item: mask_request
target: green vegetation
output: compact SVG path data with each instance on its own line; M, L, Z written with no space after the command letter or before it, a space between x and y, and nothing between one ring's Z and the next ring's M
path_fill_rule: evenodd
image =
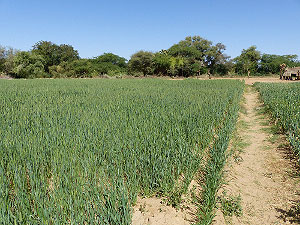
M226 151L233 131L238 117L239 105L243 91L243 88L239 88L236 93L237 95L232 98L231 99L230 103L225 111L224 118L222 122L218 126L214 128L215 139L211 143L209 147L209 158L205 165L204 174L204 182L200 183L202 187L202 192L201 197L198 201L198 217L199 223L197 224L206 225L211 224L216 213L217 193L222 183L223 175L223 169L225 165L227 157Z
M128 63L129 70L131 74L135 74L142 73L142 75L152 74L153 54L153 53L145 51L139 51L131 56L131 58Z
M256 50L256 46L251 46L251 47L247 49L243 49L243 50L240 56L239 56L234 59L236 62L237 67L236 68L237 72L247 73L248 77L249 77L251 72L258 72L255 70L257 70L259 63L260 58L261 56L260 52Z
M243 86L242 82L230 80L204 81L195 80L173 81L154 79L132 80L43 80L0 80L0 116L0 155L1 159L0 170L0 222L7 224L130 224L133 206L138 194L146 196L158 195L166 197L176 204L184 193L200 166L204 150L210 148L204 186L204 202L209 204L206 211L200 206L203 218L212 218L216 194L224 164L224 154L232 131L234 127Z
M296 155L300 157L300 121L300 83L286 84L257 83L256 85L261 95L261 97L268 109L271 113L278 127L287 133L289 141L294 150Z
M14 67L13 67L12 71L14 74L15 78L32 78L42 76L44 72L44 59L42 56L34 54L34 53L22 51L23 52L18 52L13 59L13 63Z
M44 61L45 68L45 72L49 72L49 69L51 66L58 65L63 62L70 62L79 59L79 55L78 53L72 46L63 44L61 45L57 45L51 42L47 41L41 41L39 42L38 42L33 46L32 53L43 57Z
M49 41L40 41L33 45L32 49L27 52L22 51L20 54L16 54L18 51L11 48L0 47L0 74L8 75L14 78L37 78L46 77L61 78L70 77L77 78L84 77L115 76L119 77L124 75L137 76L155 75L156 76L189 77L198 76L203 74L224 76L225 75L243 75L247 74L253 76L257 75L276 74L280 73L280 65L284 64L289 67L300 66L300 63L297 55L278 55L262 54L257 50L256 46L252 46L247 49L243 49L240 56L232 59L224 53L226 49L225 45L221 43L212 44L213 42L198 36L189 36L168 48L158 52L140 51L133 54L129 60L112 53L105 53L99 56L92 58L80 58L78 51L74 49L72 45L62 44L58 45Z
M234 215L238 217L242 216L243 212L242 211L241 201L241 197L240 195L236 196L229 195L224 191L220 197L219 196L218 200L221 206L221 210L226 220L227 217L231 217Z
M284 64L290 67L300 66L300 63L297 55L280 55L262 54L257 50L256 46L252 46L247 49L243 49L241 55L233 59L234 64L233 68L236 74L241 74L239 75L247 74L248 76L253 75L261 75L276 74L280 74L280 64Z

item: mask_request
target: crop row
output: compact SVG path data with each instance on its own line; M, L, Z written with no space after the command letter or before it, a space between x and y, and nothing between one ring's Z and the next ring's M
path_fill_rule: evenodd
M256 85L261 95L261 97L264 103L270 111L276 123L288 136L289 141L300 161L300 83L284 84L258 83Z
M204 168L204 179L202 185L202 192L200 198L198 198L198 210L197 214L198 218L198 225L207 225L212 224L214 218L216 214L216 200L218 191L222 184L223 180L223 170L227 160L227 157L231 155L228 153L227 148L237 121L241 97L243 93L243 87L236 90L236 94L230 98L229 104L225 114L223 120L215 130L215 137L208 149L208 159Z
M195 80L173 81L149 79L141 80L104 80L4 80L0 82L0 199L0 222L6 224L95 224L130 224L133 206L139 193L144 196L159 195L170 198L179 193L184 193L200 165L203 151L214 141L216 128L223 127L224 122L231 114L232 109L236 114L236 107L243 85L238 81L203 81ZM220 129L217 135L218 139L223 139L220 145L224 145L228 142L227 133L223 134ZM229 128L234 125L230 121Z

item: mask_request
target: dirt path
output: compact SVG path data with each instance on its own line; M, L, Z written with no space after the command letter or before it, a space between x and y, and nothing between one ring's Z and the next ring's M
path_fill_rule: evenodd
M268 123L268 118L264 115L258 113L261 106L259 99L259 94L255 91L253 87L249 87L245 94L245 108L248 114L241 114L240 119L248 124L248 128L237 130L242 139L246 140L249 144L240 155L243 161L239 163L233 163L228 169L229 171L226 176L227 185L224 186L224 190L233 196L241 195L241 204L243 211L243 216L239 217L232 217L231 224L293 224L291 223L299 224L300 222L293 210L294 202L299 200L300 188L299 178L291 175L296 173L295 164L287 156L288 151L283 147L284 137L277 135L273 136L269 131L271 126ZM225 219L219 210L214 224L226 224Z

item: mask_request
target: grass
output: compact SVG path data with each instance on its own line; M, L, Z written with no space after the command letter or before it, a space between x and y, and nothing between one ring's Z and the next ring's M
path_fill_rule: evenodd
M232 216L241 217L243 214L243 212L241 204L241 197L240 195L236 196L232 195L228 195L227 192L224 191L221 196L218 197L218 201L220 205L220 208L222 212L225 219L228 220L228 217L234 217Z

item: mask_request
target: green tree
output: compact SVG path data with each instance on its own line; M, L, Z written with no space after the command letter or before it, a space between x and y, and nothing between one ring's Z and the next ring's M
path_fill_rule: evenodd
M49 72L49 67L54 65L58 65L60 63L58 51L58 46L55 44L49 41L38 41L33 47L32 51L34 54L42 56L44 59L45 64L45 68L46 72Z
M75 50L72 46L64 44L60 45L55 44L49 41L38 41L33 47L32 52L37 55L41 55L44 58L45 62L45 68L46 72L49 72L49 67L54 65L58 65L62 62L66 62L68 61L70 62L79 59L79 55L77 50Z
M14 67L13 65L12 75L16 78L27 78L42 77L44 74L44 66L45 62L42 56L34 54L34 53L23 51L17 53L13 59L13 61Z
M113 65L115 65L122 68L126 68L127 67L127 63L125 58L119 56L112 53L104 53L104 54L99 56L95 58L95 60L97 63L101 63L105 62L110 63Z
M144 76L152 73L153 71L153 61L154 55L152 52L146 51L139 51L131 56L131 58L128 63L128 66L129 72L139 72L143 73Z
M300 64L298 60L298 56L296 55L281 55L263 54L260 61L259 68L259 72L262 74L279 74L280 72L281 67L280 66L281 64L285 64L289 67L299 66Z
M253 73L258 71L259 62L261 58L261 55L259 51L257 51L257 47L256 46L252 46L247 49L243 49L241 55L235 58L234 60L236 64L237 72L242 73L247 73L248 77L250 77L250 73L253 72Z
M158 52L154 55L153 62L153 70L155 74L162 75L175 76L179 76L184 68L185 62L184 58L180 56L171 56L168 52L167 50L160 50L162 51Z
M77 59L79 60L74 60L70 62L63 62L58 65L54 65L49 67L49 73L55 77L91 77L93 72L94 72L93 67L91 60L92 59Z
M168 51L171 56L179 56L185 59L185 65L182 71L188 76L192 76L200 73L202 71L204 66L208 72L214 73L216 65L226 62L226 57L223 53L225 49L225 46L219 42L215 45L210 41L199 36L189 36L184 39L186 40L181 41L177 44L173 45Z
M119 56L112 53L104 53L104 54L95 58L96 59L91 60L94 72L95 71L96 71L101 74L108 74L112 73L125 72L127 67L127 60L124 58Z
M0 73L3 72L4 72L6 58L5 56L6 48L0 45Z
M235 65L233 62L233 60L229 60L227 59L223 62L225 63L220 63L216 65L214 69L216 74L222 75L226 75L234 73Z
M0 46L0 72L7 74L11 73L13 68L13 59L16 54L19 51L10 47L6 47Z
M62 44L58 46L58 54L59 62L65 62L77 60L79 59L79 55L78 51L73 48L73 46L65 44Z
M214 74L217 73L218 69L223 68L225 68L225 65L229 57L224 54L224 52L226 49L225 45L221 44L223 43L218 43L214 46L210 46L205 55L205 64L208 68L210 73Z

